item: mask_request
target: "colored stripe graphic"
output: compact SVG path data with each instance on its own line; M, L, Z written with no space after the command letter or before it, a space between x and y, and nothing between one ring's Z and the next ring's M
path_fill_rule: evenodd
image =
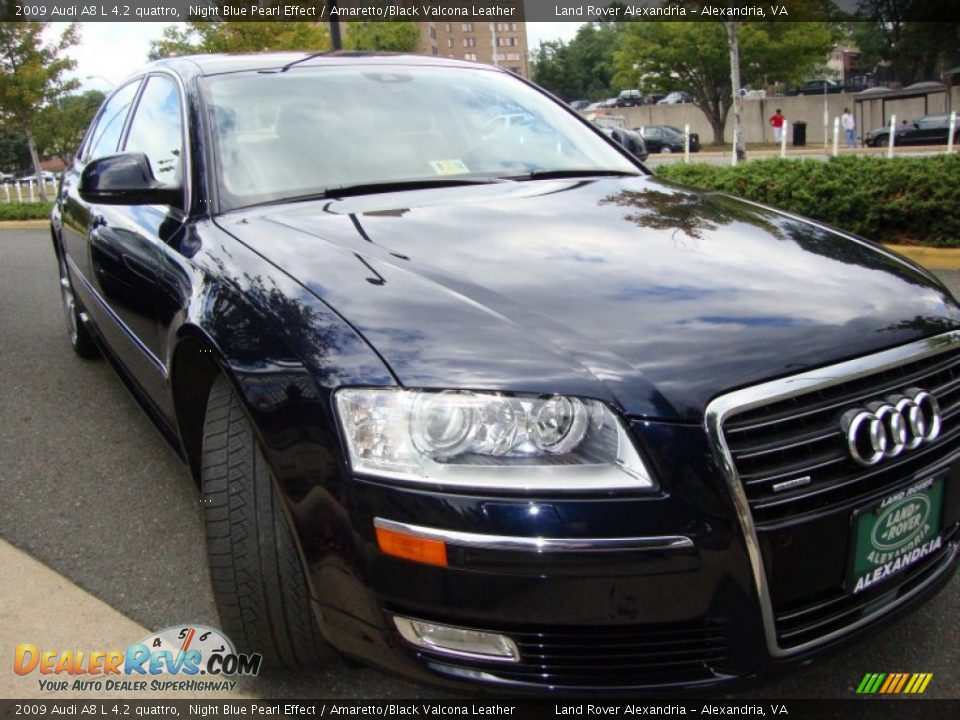
M923 694L933 677L933 673L867 673L863 677L856 690L856 694Z

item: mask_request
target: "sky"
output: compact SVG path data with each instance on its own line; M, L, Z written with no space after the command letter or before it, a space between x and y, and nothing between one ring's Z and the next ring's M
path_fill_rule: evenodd
M93 89L108 91L146 62L150 41L160 38L164 28L172 23L134 22L128 23L81 23L81 43L69 53L78 64L72 76L80 81L82 90ZM573 38L580 23L566 22L532 22L527 24L529 49L536 49L541 41L558 39L567 41ZM63 32L68 23L51 23L50 36Z

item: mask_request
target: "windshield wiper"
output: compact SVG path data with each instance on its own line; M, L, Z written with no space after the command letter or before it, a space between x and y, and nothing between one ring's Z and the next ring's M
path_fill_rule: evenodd
M278 198L254 204L259 206L301 202L394 192L409 190L492 184L510 182L512 179L497 177L475 177L471 178L463 177L444 177L413 180L404 180L366 183L327 188L313 193Z
M574 178L583 177L611 176L640 177L642 173L602 168L583 168L579 169L569 169L537 170L515 175L501 176L502 178L510 180L528 180Z

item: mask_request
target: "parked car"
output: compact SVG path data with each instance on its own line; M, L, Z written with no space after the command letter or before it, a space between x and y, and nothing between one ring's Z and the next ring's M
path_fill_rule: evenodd
M587 109L591 105L591 101L587 100L574 100L569 103L571 107L575 110L580 111Z
M647 150L651 153L661 153L684 152L684 133L676 127L664 125L654 125L634 128L634 131L640 133L645 141ZM699 134L691 132L689 138L690 152L696 152L700 150Z
M934 114L920 117L909 123L905 123L897 127L894 138L894 144L899 146L914 145L927 145L946 144L948 140L950 123L948 114ZM864 137L865 145L879 147L889 146L889 126L872 130ZM955 126L955 140L960 142L960 120Z
M594 102L590 104L585 108L584 112L589 112L599 110L604 108L604 102L599 100L598 102Z
M0 185L7 184L11 184L17 181L16 180L15 176L11 174L0 172Z
M644 97L638 89L622 90L617 97L616 102L616 107L633 107L643 105Z
M828 94L841 93L844 89L843 85L831 80L825 79L819 80L810 80L798 86L787 89L785 95L790 96L803 95Z
M286 54L199 55L154 62L119 85L106 100L67 170L50 219L69 341L79 356L106 355L198 482L219 623L240 651L263 653L263 669L316 664L328 647L421 681L501 693L714 688L802 664L855 638L869 637L946 586L957 567L960 530L960 306L930 273L880 246L770 207L662 180L566 106L502 69L449 59L401 55ZM537 124L494 122L495 143L482 130L502 114L535 116Z
M642 136L636 132L623 128L614 128L604 127L602 131L625 148L641 161L647 160L648 152L646 145Z
M614 108L618 106L616 97L612 98L609 98L601 102L601 107L606 108Z
M680 104L692 102L693 100L692 96L682 91L674 91L669 93L664 97L658 101L658 105Z
M37 183L37 175L34 173L30 173L17 179L17 182L24 183ZM56 182L56 177L52 172L46 171L42 171L41 176L44 183L51 183Z

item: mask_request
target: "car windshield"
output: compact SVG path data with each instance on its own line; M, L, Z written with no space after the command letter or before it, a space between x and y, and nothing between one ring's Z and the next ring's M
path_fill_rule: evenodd
M265 202L326 194L336 196L337 189L398 185L485 182L556 172L590 171L639 174L637 167L588 129L569 111L523 83L502 72L455 68L368 65L319 68L300 67L284 72L243 73L206 78L202 84L217 156L217 171L221 208L230 209Z

